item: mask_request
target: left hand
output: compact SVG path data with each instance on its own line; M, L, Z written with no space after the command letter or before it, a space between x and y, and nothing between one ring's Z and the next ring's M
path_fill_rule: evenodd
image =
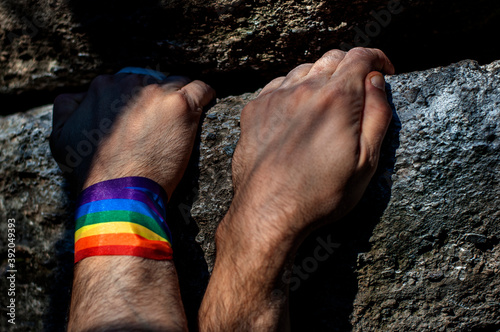
M173 76L161 82L150 83L151 77L134 74L118 74L113 76L108 75L98 76L91 84L88 92L76 94L64 94L57 97L54 103L53 120L53 129L50 139L51 149L54 157L64 171L72 175L83 189L95 183L115 178L131 176L141 176L149 178L160 184L170 197L181 178L189 160L203 107L207 105L215 96L214 90L202 81L191 81L185 77Z

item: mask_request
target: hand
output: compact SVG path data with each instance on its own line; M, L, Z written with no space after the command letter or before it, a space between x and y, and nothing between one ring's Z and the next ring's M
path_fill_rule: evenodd
M223 221L222 228L234 222L233 230L242 229L246 233L256 227L263 238L275 236L275 240L280 241L284 238L293 240L318 225L318 220L328 215L334 220L340 218L358 202L377 167L380 147L392 115L384 89L385 83L381 72L392 74L395 70L387 57L379 50L357 48L347 53L336 50L328 52L314 64L305 64L296 68L285 77L275 79L264 88L257 98L246 106L241 115L241 135L233 160L234 199L227 218L245 220L244 226L234 221ZM372 84L373 79L378 87Z
M64 171L75 177L79 184L85 188L97 182L120 177L133 176L142 176L152 179L162 186L170 197L181 178L189 160L203 107L214 98L214 91L207 85L199 80L191 82L185 77L170 77L160 83L148 76L133 74L119 74L112 76L106 75L97 77L91 84L88 92L77 94L67 94L59 96L54 102L53 130L50 141L52 153Z
M394 73L393 66L381 51L372 49L354 49L349 52L330 51L315 63L298 66L286 76L276 79L267 85L256 99L245 107L241 116L241 135L233 159L234 196L230 209L220 224L216 234L217 256L213 272L200 309L199 323L201 331L217 331L221 329L270 331L287 330L288 324L287 304L288 284L284 273L293 261L295 251L301 240L327 216L329 220L337 220L356 204L364 191L377 166L380 147L392 115L384 89L384 80L381 72Z

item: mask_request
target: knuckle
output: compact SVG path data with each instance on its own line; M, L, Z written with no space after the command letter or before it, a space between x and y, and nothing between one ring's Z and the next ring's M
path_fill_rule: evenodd
M309 71L312 66L312 64L307 63L296 66L292 71L290 71L286 77L289 78L298 78L303 76Z
M369 49L369 50L374 53L378 53L383 54L383 51L380 49L376 48L373 48Z
M268 84L269 86L277 84L281 84L285 79L287 77L283 76L279 76L281 77L278 77L274 79Z
M314 65L311 63L304 63L299 65L295 68L297 69L302 70L308 69Z
M269 82L263 89L259 95L259 96L263 96L263 95L272 91L279 87L285 80L287 78L284 76L280 76L282 77L278 77Z
M332 50L331 50L325 53L324 56L325 58L334 59L341 59L345 57L346 53L346 52L336 49Z
M170 98L172 103L178 107L183 109L187 109L191 108L191 106L189 102L189 98L186 92L182 90L180 90L171 94L169 98Z
M371 50L366 48L358 47L352 49L346 54L352 57L362 57L373 56L373 54Z

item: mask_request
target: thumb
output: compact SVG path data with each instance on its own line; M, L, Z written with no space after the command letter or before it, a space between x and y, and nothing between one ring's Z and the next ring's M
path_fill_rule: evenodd
M370 166L375 169L377 165L379 156L380 148L392 117L392 111L390 106L389 106L385 90L385 81L383 75L379 72L375 71L368 74L365 80L365 103L362 117L360 142L361 152L361 161L368 161Z
M215 92L210 86L203 82L198 80L195 80L184 86L180 89L186 94L191 110L196 112L201 116L201 111L203 107L207 105L215 96Z

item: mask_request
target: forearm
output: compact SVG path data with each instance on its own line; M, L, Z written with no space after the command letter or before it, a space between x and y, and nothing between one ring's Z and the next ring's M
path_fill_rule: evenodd
M130 256L98 256L86 258L75 265L73 290L68 329L70 331L187 331L187 324L183 310L175 267L173 261L159 261Z
M99 182L91 185L81 193L75 215L75 272L69 326L69 331L177 331L186 330L186 319L183 311L175 267L172 260L171 236L166 221L165 203L168 199L162 188L150 179L138 177L126 177Z
M201 331L216 331L227 330L250 331L279 331L288 330L288 285L284 276L285 272L293 261L295 251L293 247L293 241L286 241L261 234L255 231L251 232L247 231L243 225L256 224L245 220L246 216L238 215L227 215L221 223L217 231L217 256L213 272L202 303L199 315L199 325ZM238 228L233 228L233 225L242 225ZM239 218L236 223L234 218Z

